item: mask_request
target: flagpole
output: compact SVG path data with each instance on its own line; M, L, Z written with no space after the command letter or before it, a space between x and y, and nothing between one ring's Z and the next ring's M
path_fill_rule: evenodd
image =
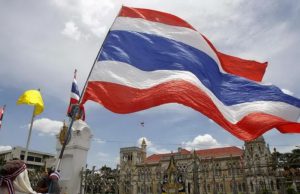
M30 141L31 137L32 130L34 118L35 118L35 112L36 106L34 106L31 120L30 129L29 127L29 132L26 145L25 151L24 162L27 163L28 151Z
M79 107L82 101L84 93L87 87L88 81L94 68L95 64L96 64L99 57L103 48L103 44L107 37L112 27L120 13L122 9L123 5L122 5L118 13L108 31L108 32L105 37L100 48L94 61L91 69L86 80L85 84L80 96L78 103L78 105L74 107L74 108L72 111L72 118L69 125L67 134L64 141L59 157L56 164L55 171L56 171L59 169L62 157L68 140L70 135L71 135L72 127L76 117L76 115L80 109Z
M78 103L79 105L82 101L83 95L84 94L87 87L88 81L91 75L92 71L93 70L95 65L97 62L97 60L99 57L103 48L103 44L105 41L108 35L111 30L111 29L117 18L120 14L123 7L123 5L122 5L118 13L110 27L107 34L106 34L101 46L97 55L95 59L91 69L86 80L85 84L80 96L79 103Z

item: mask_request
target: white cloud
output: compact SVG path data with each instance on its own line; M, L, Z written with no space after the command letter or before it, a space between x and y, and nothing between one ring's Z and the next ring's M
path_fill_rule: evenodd
M138 139L137 144L139 145L136 145L140 147L143 140L144 139L145 139L147 147L147 152L150 154L157 154L166 153L170 152L170 151L164 148L160 148L156 145L155 145L149 140L145 137L142 137Z
M67 11L73 15L79 16L80 22L85 25L86 29L90 30L92 34L93 34L98 37L102 37L104 33L108 30L107 23L107 22L111 17L112 21L115 16L115 15L112 14L118 14L114 11L116 3L110 0L103 0L99 1L91 0L67 1L64 1L54 0L55 4L63 10Z
M42 118L34 121L33 125L33 129L41 133L38 135L54 135L58 134L60 130L63 125L63 122L49 119L47 118Z
M99 138L93 138L93 140L97 143L101 144L105 143L105 140L103 140Z
M0 152L3 151L11 150L13 148L10 146L4 146L0 145Z
M109 155L107 153L99 152L98 151L97 156L98 156L102 158L107 158Z
M195 149L204 148L208 148L221 146L220 143L218 143L216 139L215 139L209 134L205 134L203 135L199 135L192 140L193 141L182 142L182 146L186 149L190 150Z
M81 31L80 33L78 26L72 21L68 21L70 22L65 23L65 27L61 33L65 35L70 38L74 39L75 40L79 40L81 37Z

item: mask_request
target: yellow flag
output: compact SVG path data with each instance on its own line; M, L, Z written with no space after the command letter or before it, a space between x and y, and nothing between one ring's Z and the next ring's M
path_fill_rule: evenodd
M34 114L35 116L38 115L43 112L44 108L44 104L40 91L36 90L27 90L20 96L17 102L17 104L25 104L34 105L35 107Z

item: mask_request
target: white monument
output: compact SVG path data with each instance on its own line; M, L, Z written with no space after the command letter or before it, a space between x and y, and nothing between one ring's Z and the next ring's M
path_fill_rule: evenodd
M80 180L81 176L80 173L83 167L85 169L87 158L88 151L90 147L91 137L92 139L91 131L88 125L84 121L80 120L76 120L73 125L72 129L71 138L64 151L63 157L62 157L60 166L61 172L60 170L61 178L59 183L60 185L62 194L80 194ZM64 132L61 132L57 137L57 142L56 146L57 154L57 159L59 155L62 147L61 143L61 139L65 139L63 138Z

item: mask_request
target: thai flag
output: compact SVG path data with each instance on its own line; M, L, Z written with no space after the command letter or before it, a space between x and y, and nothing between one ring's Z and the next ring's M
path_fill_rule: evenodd
M252 140L272 128L276 128L283 133L300 132L300 125L297 121L300 111L300 100L284 93L277 87L259 83L263 77L267 63L261 63L230 56L217 51L209 41L189 24L176 16L170 14L152 10L123 7L106 38L92 71L83 98L83 103L90 100L100 103L108 109L117 113L129 113L142 110L167 103L179 103L195 109L213 120L232 134L243 140Z
M4 115L4 113L6 105L2 106L4 107L0 107L0 129L2 127L2 123Z
M72 117L72 109L73 105L74 105L78 104L80 97L80 93L78 87L76 78L77 70L75 70L74 74L74 78L72 84L71 90L70 101L68 109L67 114L69 117ZM80 113L79 113L81 116L81 118L84 122L85 118L85 111L83 105L80 105Z

